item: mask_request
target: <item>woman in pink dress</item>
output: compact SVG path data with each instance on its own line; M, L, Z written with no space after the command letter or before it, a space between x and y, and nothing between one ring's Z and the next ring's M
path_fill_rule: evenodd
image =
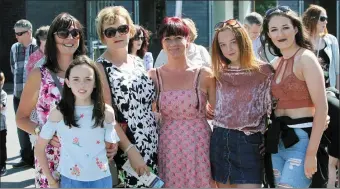
M205 115L205 109L207 101L214 107L215 99L215 80L210 69L206 67L192 67L186 56L186 50L188 46L189 34L189 29L181 19L176 17L165 18L159 32L163 49L168 55L168 63L159 68L150 70L149 74L156 84L158 92L157 104L157 108L161 114L161 121L159 135L159 143L158 158L159 174L160 178L164 180L166 188L191 188L210 187L211 175L209 153L209 149L211 130Z

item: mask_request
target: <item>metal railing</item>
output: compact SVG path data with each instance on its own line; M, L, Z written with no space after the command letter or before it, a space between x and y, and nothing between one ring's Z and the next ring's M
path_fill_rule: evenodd
M87 0L86 2L87 16L86 21L87 25L86 29L87 37L87 41L88 55L93 59L97 58L94 56L97 55L97 51L104 48L106 46L101 45L99 41L99 38L96 32L96 17L99 11L105 7L109 6L113 6L115 5L115 1L105 1L99 0L101 1L93 0Z

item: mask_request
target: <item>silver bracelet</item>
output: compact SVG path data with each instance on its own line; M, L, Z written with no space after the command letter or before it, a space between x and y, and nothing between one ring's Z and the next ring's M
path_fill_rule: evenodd
M130 144L126 149L125 151L124 149L124 154L128 154L127 153L132 147L134 147L134 144Z

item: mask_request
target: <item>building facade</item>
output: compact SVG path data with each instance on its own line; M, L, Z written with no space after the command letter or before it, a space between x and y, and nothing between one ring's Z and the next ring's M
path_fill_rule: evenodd
M8 82L12 80L9 63L9 53L11 45L15 42L13 27L16 21L23 18L30 20L33 25L33 31L43 25L50 25L54 17L62 12L68 12L77 18L84 26L87 38L86 41L90 56L94 58L100 54L99 47L106 48L98 42L98 38L95 27L95 19L98 11L107 6L118 5L124 6L130 13L135 23L144 26L153 33L150 43L150 49L155 59L161 49L161 45L157 35L157 31L162 20L166 16L174 16L176 11L176 0L118 0L114 1L96 0L47 0L43 1L39 0L14 0L16 1L4 0L1 7L3 16L0 16L2 25L0 31L2 42L0 46L0 69L4 71ZM329 33L331 33L339 38L339 1L335 0L329 0L325 1L317 0L289 0L283 1L279 0L275 1L259 0L234 0L222 1L200 0L182 0L182 17L187 17L192 19L196 24L198 31L198 37L195 42L208 48L211 44L214 31L213 27L217 22L233 18L240 20L242 22L245 15L252 11L260 11L278 5L287 5L300 14L311 4L318 4L326 8L328 15L328 26Z

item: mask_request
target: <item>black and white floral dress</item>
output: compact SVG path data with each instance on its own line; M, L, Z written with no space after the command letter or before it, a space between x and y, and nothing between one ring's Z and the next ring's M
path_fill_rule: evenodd
M117 67L105 58L101 57L96 60L97 62L103 65L105 70L108 82L110 86L112 99L112 104L116 112L116 120L120 123L127 123L128 127L126 131L126 134L128 138L138 149L147 165L152 168L152 171L157 175L157 157L158 135L155 118L152 109L152 103L155 99L156 93L153 81L146 74L143 62L133 57L128 57L134 59L134 69L126 70ZM122 170L122 166L125 162L128 159L120 149L115 157L115 161L119 172L119 178L125 185L125 187L146 187L139 181L136 178Z

